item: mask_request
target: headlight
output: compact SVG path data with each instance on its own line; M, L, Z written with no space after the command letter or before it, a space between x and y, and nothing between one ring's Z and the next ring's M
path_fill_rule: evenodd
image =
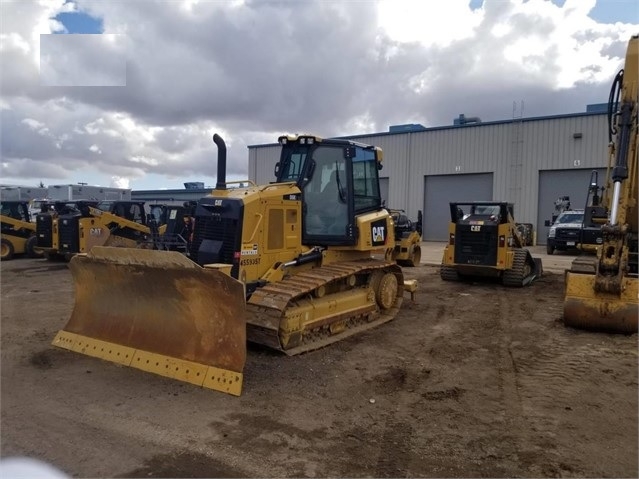
M551 227L549 231L548 237L550 238L554 238L555 236L556 231L556 227Z

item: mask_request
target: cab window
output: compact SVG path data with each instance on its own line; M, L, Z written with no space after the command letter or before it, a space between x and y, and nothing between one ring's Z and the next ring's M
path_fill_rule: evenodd
M346 162L342 147L319 146L313 152L313 158L315 165L313 175L303 187L306 216L306 234L313 236L342 236L346 234L346 227L349 222L349 203L348 178L346 170Z
M292 151L284 160L281 165L282 170L279 174L279 181L282 182L298 181L302 172L305 160L307 155L306 151L301 152L299 151Z
M366 150L358 147L354 158L352 159L353 163L353 189L355 214L379 208L381 204L381 197L379 187L379 182L377 162L375 156L375 151L371 150Z

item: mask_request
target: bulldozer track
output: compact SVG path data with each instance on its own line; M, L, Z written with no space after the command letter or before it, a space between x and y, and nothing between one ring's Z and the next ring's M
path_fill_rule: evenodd
M400 268L393 263L372 259L367 259L336 264L331 264L289 276L282 281L266 285L254 292L247 304L248 315L247 326L248 339L281 351L290 356L321 348L327 345L391 320L396 316L402 303L403 285L403 277ZM283 347L279 339L280 325L287 314L294 314L300 300L312 301L319 296L317 292L325 288L352 291L360 290L369 296L377 296L384 287L379 285L386 273L392 273L398 281L396 291L391 287L386 294L394 294L394 298L373 300L354 309L344 310L338 307L333 315L320 321L314 321L312 327L303 327L298 344L292 347ZM338 294L327 292L325 298L334 298L339 305ZM388 306L386 310L378 305L380 301ZM375 277L376 270L383 274ZM334 327L339 323L339 328Z

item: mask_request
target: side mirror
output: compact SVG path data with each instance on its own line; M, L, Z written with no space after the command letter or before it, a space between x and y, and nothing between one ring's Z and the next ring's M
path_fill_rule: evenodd
M274 176L277 177L278 177L280 170L280 162L278 162L275 164L274 171Z
M549 227L552 226L550 220L545 220L544 225L545 227Z

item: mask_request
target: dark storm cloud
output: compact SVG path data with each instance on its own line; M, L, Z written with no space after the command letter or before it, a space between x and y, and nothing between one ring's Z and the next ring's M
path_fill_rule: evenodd
M488 121L512 118L514 105L524 104L524 116L539 116L584 111L586 104L606 101L608 85L625 52L628 28L600 25L586 17L588 7L568 0L564 10L547 2L486 1L472 13L477 20L464 33L444 42L428 41L398 42L379 27L376 2L274 1L221 2L139 1L131 2L80 1L78 8L102 20L105 32L119 35L118 55L103 59L88 42L63 46L72 36L57 41L54 55L45 48L38 53L39 33L63 2L55 8L28 2L3 5L3 34L0 61L14 68L1 68L3 163L28 177L28 171L10 165L30 158L32 170L55 164L50 174L69 175L84 165L106 174L137 178L151 172L169 177L214 176L217 152L210 138L214 132L222 133L229 146L229 174L246 176L246 144L272 142L283 132L310 132L328 136L384 131L392 124L418 122L428 126L448 125L461 113ZM72 77L87 85L114 81L112 72L126 51L126 87L41 86L37 58L45 58L43 69L54 68L58 79ZM440 32L422 32L443 38L447 30L443 24ZM584 51L586 56L573 65L573 59ZM455 17L457 27L469 19Z
M92 14L105 16L105 30L126 31L129 50L136 52L127 65L127 87L118 89L80 88L60 88L42 92L51 96L60 95L107 109L128 111L137 118L156 125L174 125L215 118L234 128L262 128L266 124L275 129L307 118L311 127L329 121L340 123L351 115L353 92L380 78L373 49L376 33L375 4L366 2L325 3L299 2L253 2L242 9L222 8L216 2L201 2L190 12L183 11L179 2L160 2L138 1L125 5L107 2L82 3Z

